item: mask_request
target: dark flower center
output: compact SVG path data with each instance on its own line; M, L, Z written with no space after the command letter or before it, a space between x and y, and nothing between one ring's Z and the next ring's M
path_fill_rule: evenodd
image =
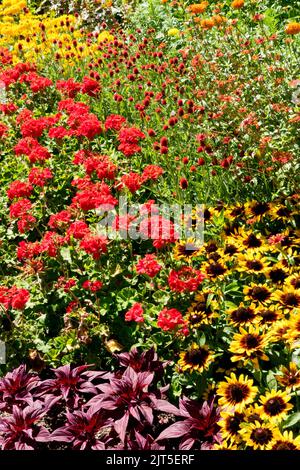
M267 300L270 296L271 295L267 288L256 286L250 291L251 293L252 298L261 302Z
M271 430L264 428L256 428L258 429L254 429L251 434L251 439L256 443L261 445L269 443L272 440L273 434Z
M230 384L227 390L227 391L226 395L228 400L233 402L235 403L239 403L249 396L249 387L245 384L241 384L235 383L237 384Z
M216 276L224 274L226 272L226 268L221 264L217 262L218 263L213 263L208 266L207 271L208 274L214 276Z
M297 450L297 447L291 442L280 441L276 442L272 448L272 450L277 450L281 451L288 450Z
M254 313L252 309L243 307L241 307L234 311L233 311L231 316L233 321L238 322L246 322L254 318Z
M186 351L185 357L184 359L187 364L191 364L193 366L204 366L206 362L209 355L209 353L206 349L202 348L198 348L200 349L193 349L187 352Z
M298 307L300 304L300 296L294 293L286 293L288 294L283 294L281 297L282 303L286 305L287 306L294 307Z
M260 261L256 260L249 260L246 262L246 266L250 269L255 271L259 271L263 269L263 265Z
M211 242L213 243L208 244L205 249L207 253L212 253L217 251L218 249L218 245L217 247L216 243Z
M271 416L275 416L281 413L286 407L286 405L284 401L281 397L275 397L270 399L264 404L264 408L268 415L269 414Z
M244 240L243 244L249 248L257 248L261 246L262 244L261 240L260 240L253 234L251 234Z
M259 314L262 318L262 323L264 323L273 322L277 320L277 315L274 311L267 309L260 312L259 313Z
M237 249L234 245L230 244L229 244L225 246L224 254L234 255L233 254L237 253L238 250Z
M283 269L277 268L273 270L271 270L269 274L272 281L276 283L279 282L283 282L287 276Z
M280 217L289 217L291 214L293 212L286 207L280 207L277 212L277 215Z
M242 344L245 348L246 349L253 349L258 347L260 343L259 339L256 335L248 334L242 338Z
M299 289L300 287L300 277L298 278L296 278L291 281L291 283L295 289Z
M233 209L230 214L231 216L236 217L240 215L243 215L244 213L244 208L242 207L237 207Z
M268 211L269 209L269 204L265 203L256 203L251 209L253 214L257 216L262 215Z
M236 415L227 417L226 421L226 425L225 427L227 432L228 432L233 435L236 435L238 432L240 428L240 423L241 423L243 419L243 415L239 413L235 413L235 414Z

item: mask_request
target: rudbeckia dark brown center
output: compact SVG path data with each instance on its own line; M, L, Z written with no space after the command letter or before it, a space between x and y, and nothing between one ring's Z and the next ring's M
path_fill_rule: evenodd
M224 254L227 254L232 255L236 253L237 253L238 250L235 245L229 244L227 244L224 250Z
M276 312L273 311L268 309L262 310L264 311L259 312L259 314L262 318L262 323L274 322L277 320L277 316Z
M279 268L272 269L269 273L271 280L276 283L279 282L283 282L287 276L287 275L283 269Z
M268 444L272 439L273 438L273 434L271 430L264 428L256 428L258 429L254 429L251 434L251 439L256 443L260 445Z
M296 307L300 306L300 296L295 293L286 293L288 294L284 294L281 296L281 300L284 305L291 307Z
M238 432L240 428L240 423L241 423L243 419L243 415L239 413L235 413L235 415L233 416L229 416L226 418L226 422L225 427L226 431L233 435L236 435Z
M209 355L209 353L206 349L202 348L198 348L200 349L193 349L189 351L186 352L184 359L185 362L194 366L204 366Z
M193 254L198 251L199 251L199 248L190 244L186 244L182 245L179 245L178 248L178 253L181 255L186 257L193 256Z
M291 281L291 285L296 289L299 289L300 287L300 277L296 278Z
M278 441L272 448L272 450L277 450L281 451L288 450L297 450L297 446L291 442L282 441Z
M207 245L205 249L207 253L212 253L217 251L218 249L218 247L216 243L212 242Z
M245 384L235 383L237 384L230 384L227 389L226 394L228 401L233 402L237 404L241 402L246 398L249 396L249 389L247 385Z
M291 210L286 207L282 206L284 207L280 207L277 211L276 214L280 217L290 217L290 216L292 212Z
M223 274L226 272L226 268L220 263L216 262L217 263L212 263L208 266L206 270L208 275L214 276L218 276Z
M259 338L256 335L248 334L243 337L241 342L245 349L253 349L258 347L260 343L260 342Z
M250 234L243 242L244 245L249 248L257 248L261 246L262 244L261 240L258 239L254 234Z
M253 299L261 302L265 301L270 298L270 294L271 295L267 288L257 286L252 289L251 288L250 294Z
M238 309L232 312L231 317L233 321L238 322L246 322L254 318L255 316L253 311L251 308L239 307Z
M255 271L259 271L263 269L263 265L260 261L256 260L248 260L246 263L247 268L248 268Z
M269 209L269 204L265 203L256 203L256 204L252 206L251 211L255 216L257 216L265 214Z
M267 414L271 416L275 416L281 413L286 407L286 405L284 401L281 397L275 397L266 401L264 405L264 409Z

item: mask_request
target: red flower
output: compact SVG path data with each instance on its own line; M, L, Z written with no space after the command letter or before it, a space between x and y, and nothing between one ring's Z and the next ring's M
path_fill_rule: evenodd
M108 116L105 122L105 129L107 130L112 129L110 130L120 131L123 126L126 122L126 118L122 117L124 116L116 115L112 115Z
M102 282L98 280L97 281L93 281L88 280L84 281L82 285L83 289L84 289L88 290L92 292L96 292L100 290L103 286Z
M190 267L187 266L182 268L178 271L172 270L169 275L168 280L169 285L172 290L178 292L192 291L196 291L201 283L205 277L201 272Z
M176 327L184 323L184 321L181 312L180 312L174 308L170 309L169 309L165 307L159 314L158 317L157 325L164 331L174 330Z
M70 213L66 210L64 210L60 212L59 213L51 215L48 224L48 226L52 228L53 229L59 228L69 224L71 217Z
M98 235L88 235L81 241L80 246L85 252L92 255L95 260L98 260L102 254L107 252L107 240L105 237Z
M154 165L150 165L146 166L142 174L142 181L145 182L149 180L156 180L160 176L163 174L163 170L160 166Z
M140 303L136 303L126 312L125 316L125 320L128 321L134 321L138 323L140 323L144 322L143 314L144 312L142 305Z
M9 294L11 298L10 303L11 301L11 307L14 309L19 310L23 310L25 307L30 297L30 296L29 292L25 289L18 289L14 287L10 290Z
M131 193L135 193L141 186L142 181L140 175L136 173L132 172L131 172L127 175L123 175L121 179L122 183L129 189Z
M30 196L33 189L32 185L28 183L17 180L17 181L12 182L7 191L7 195L9 199L12 199L21 197L25 197L25 198Z
M70 226L67 231L67 235L66 237L69 242L70 237L72 236L76 239L82 239L89 234L89 228L87 224L83 221L80 220L73 222Z
M81 86L81 92L85 94L87 94L92 97L96 97L99 93L101 89L100 84L95 80L94 80L87 76L86 75L83 79L83 82Z
M162 267L156 260L155 256L152 254L146 254L144 258L140 259L136 265L136 270L138 274L145 274L152 278L155 277L162 268Z
M45 186L47 180L53 178L53 175L50 169L46 168L42 169L42 168L35 167L33 168L32 168L29 174L28 179L30 183L36 186L43 187Z
M2 138L6 136L8 129L8 128L4 123L0 122L0 138Z

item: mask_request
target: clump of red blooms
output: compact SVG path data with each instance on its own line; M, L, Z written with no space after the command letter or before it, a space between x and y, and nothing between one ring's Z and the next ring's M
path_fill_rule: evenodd
M177 292L196 291L201 283L205 279L205 275L198 270L196 270L188 266L183 266L179 271L171 270L168 278L168 282L171 290Z
M135 303L125 314L125 320L128 321L134 321L137 323L142 323L144 322L144 318L143 316L144 310L141 304L139 303Z

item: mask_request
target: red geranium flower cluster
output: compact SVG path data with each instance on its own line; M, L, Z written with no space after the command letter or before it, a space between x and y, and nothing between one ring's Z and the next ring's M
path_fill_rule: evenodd
M168 278L168 282L171 290L174 291L179 292L192 291L196 291L201 283L206 276L198 270L196 270L191 267L186 266L177 271L171 270Z
M124 126L126 122L126 118L120 115L111 115L109 116L108 116L105 122L105 129L108 130L120 131L123 126Z
M80 247L87 253L92 255L95 260L98 260L101 256L102 254L107 252L107 239L104 237L100 235L86 235L88 236L84 237L80 244Z
M184 320L181 313L176 309L175 308L169 309L166 307L159 313L158 317L157 324L163 331L168 331L173 330L184 323Z
M101 281L97 280L95 281L87 280L83 282L82 287L87 290L88 290L91 292L96 292L100 290L103 287L103 283Z
M4 306L7 311L10 307L16 310L22 310L25 308L26 304L30 298L30 294L26 289L20 288L20 289L14 286L12 288L2 287L0 285L0 304Z
M155 255L151 254L147 254L144 258L140 259L136 265L136 270L138 274L145 274L152 278L155 277L162 268L162 267L157 261Z
M122 128L120 132L118 137L120 144L118 148L125 156L131 156L141 151L141 147L139 145L139 140L143 139L145 138L145 134L135 127L129 128Z
M144 322L144 318L143 315L144 311L142 306L140 303L136 303L126 312L125 316L125 320L128 321L134 321L138 323L140 323Z

